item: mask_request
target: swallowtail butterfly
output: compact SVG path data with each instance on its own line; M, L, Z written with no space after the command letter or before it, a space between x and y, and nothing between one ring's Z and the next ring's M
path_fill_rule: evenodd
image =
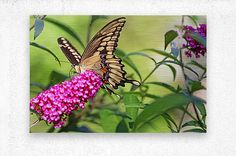
M125 78L126 72L123 68L124 66L121 59L117 57L114 53L116 49L120 33L126 21L124 17L120 17L110 22L106 25L99 31L96 34L89 42L82 55L82 57L76 49L68 40L63 37L58 38L58 42L59 46L65 55L72 64L78 74L86 70L92 70L99 74L103 79L104 84L109 84L112 88L116 89L120 86L125 86L125 83L130 83L137 86L141 84L137 81ZM104 85L105 88L109 91L113 93L114 92Z

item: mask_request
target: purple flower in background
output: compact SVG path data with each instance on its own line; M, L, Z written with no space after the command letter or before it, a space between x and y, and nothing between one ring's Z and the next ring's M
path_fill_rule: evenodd
M34 110L39 114L41 118L49 123L53 123L55 128L60 128L66 121L67 116L71 114L73 110L77 110L80 106L80 108L84 108L85 103L91 98L94 97L102 85L102 81L101 77L94 72L88 70L84 72L77 76L72 77L71 80L62 82L61 84L57 84L46 90L42 92L35 97L30 100L30 109Z
M206 24L200 24L196 29L191 26L185 25L187 26L184 26L183 30L185 30L186 34L185 32L185 37L184 37L187 42L187 44L183 44L183 48L184 47L188 49L185 53L187 57L192 57L193 53L197 59L198 58L202 55L203 56L204 56L206 52L206 47L200 43L194 40L188 33L197 33L202 36L202 37L206 39Z

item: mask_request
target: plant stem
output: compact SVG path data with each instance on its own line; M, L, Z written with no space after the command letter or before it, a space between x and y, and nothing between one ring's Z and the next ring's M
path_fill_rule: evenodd
M193 102L193 107L197 118L199 123L199 124L204 131L206 131L206 129L204 127L202 122L201 121L200 116L194 103Z
M161 64L161 63L165 61L168 57L165 57L162 61L158 62L155 67L147 76L141 83L142 84L150 77Z
M177 132L180 132L183 121L184 117L186 113L186 111L184 111L181 117L180 121ZM185 109L186 110L187 110L189 105L188 103Z
M194 121L198 121L198 119L196 119L193 115L183 108L181 108L179 109L185 112L185 113L191 117Z
M184 83L185 89L189 90L186 88L188 88L187 85L188 85L187 82L187 75L185 73L183 61L182 53L182 49L180 49L180 53L179 57L180 55L181 68L184 78ZM185 111L184 111L180 120L178 132L180 132L183 120L186 113ZM184 22L184 16L182 16L181 25L183 28ZM189 105L188 103L185 109L187 112L187 109ZM180 30L184 31L182 29Z
M29 127L31 128L36 125L42 120L38 119L34 122L33 122L31 126Z
M180 55L181 69L183 73L184 79L184 81L185 87L189 95L190 94L191 96L191 93L188 87L188 78L185 72L184 67L183 59L182 54L182 49L180 49ZM196 107L194 103L192 103L194 110L195 113L198 121L202 129L205 130L205 129L202 123ZM182 16L181 24L183 27L184 23L184 16ZM181 121L180 123L181 125L186 112L184 112L182 118L181 116ZM186 110L187 112L187 108L189 104L188 104L186 108ZM180 126L179 128L181 128ZM179 130L180 132L180 129Z

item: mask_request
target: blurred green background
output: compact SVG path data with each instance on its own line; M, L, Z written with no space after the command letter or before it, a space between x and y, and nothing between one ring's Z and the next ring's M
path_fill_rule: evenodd
M30 46L30 82L35 83L36 82L46 86L49 82L49 77L52 71L56 71L63 74L68 75L71 68L71 66L57 44L57 38L62 37L66 38L78 49L81 54L84 50L78 42L66 32L52 24L45 21L43 30L39 37L34 40L34 31L30 31L30 40L46 47L52 51L57 56L61 62L61 67L50 54L42 50L32 46ZM139 51L148 48L152 48L164 50L164 34L171 29L175 29L175 25L181 25L181 16L125 16L127 21L121 33L117 47L127 53ZM72 28L82 40L85 46L86 45L88 26L92 16L47 16L46 18L54 19L63 23ZM169 68L165 67L160 67L147 81L159 81L173 84L174 85L181 84L183 79L182 72L177 71L177 79L173 83L173 77ZM144 57L136 56L130 56L139 70L143 78L154 68L154 63ZM169 132L169 129L165 125L164 121L160 119L156 119L158 121L153 121L154 129L145 126L140 132L156 132L156 128L160 132ZM103 18L96 20L92 27L91 36L90 38L106 24L112 20L120 16L107 16L107 18ZM150 88L149 92L156 95L161 96L165 95L170 92L166 89L155 85ZM50 127L45 122L42 122L31 128L30 132L47 132ZM80 122L79 125L85 125L95 132L103 132L103 129L98 125L84 122ZM34 97L40 90L34 86L30 86L30 98ZM124 66L128 74L133 74L135 79L139 80L137 75L135 73L129 66ZM35 114L30 114L30 123L34 122L37 119ZM205 17L201 16L197 18L199 23L206 23ZM192 21L185 17L185 24L193 25ZM151 53L149 53L157 60L164 58ZM30 26L34 25L34 19L32 15L30 18ZM124 89L129 91L130 85L127 85ZM206 63L204 58L202 63ZM176 117L178 117L178 113L176 113ZM149 98L145 101L148 102ZM188 61L185 57L184 59Z

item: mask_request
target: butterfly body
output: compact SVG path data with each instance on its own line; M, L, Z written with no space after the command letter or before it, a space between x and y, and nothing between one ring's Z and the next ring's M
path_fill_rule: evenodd
M72 45L69 41L62 37L58 39L59 46L68 59L74 67L77 73L81 73L87 70L93 70L102 77L105 84L109 84L112 88L116 89L120 86L125 86L125 83L131 83L135 85L139 85L139 82L125 78L126 73L124 69L123 70L124 65L122 64L122 60L114 55L115 50L118 45L118 40L121 31L126 21L124 17L122 17L114 20L109 23L102 28L91 40L88 44L84 51L82 57L78 52Z

